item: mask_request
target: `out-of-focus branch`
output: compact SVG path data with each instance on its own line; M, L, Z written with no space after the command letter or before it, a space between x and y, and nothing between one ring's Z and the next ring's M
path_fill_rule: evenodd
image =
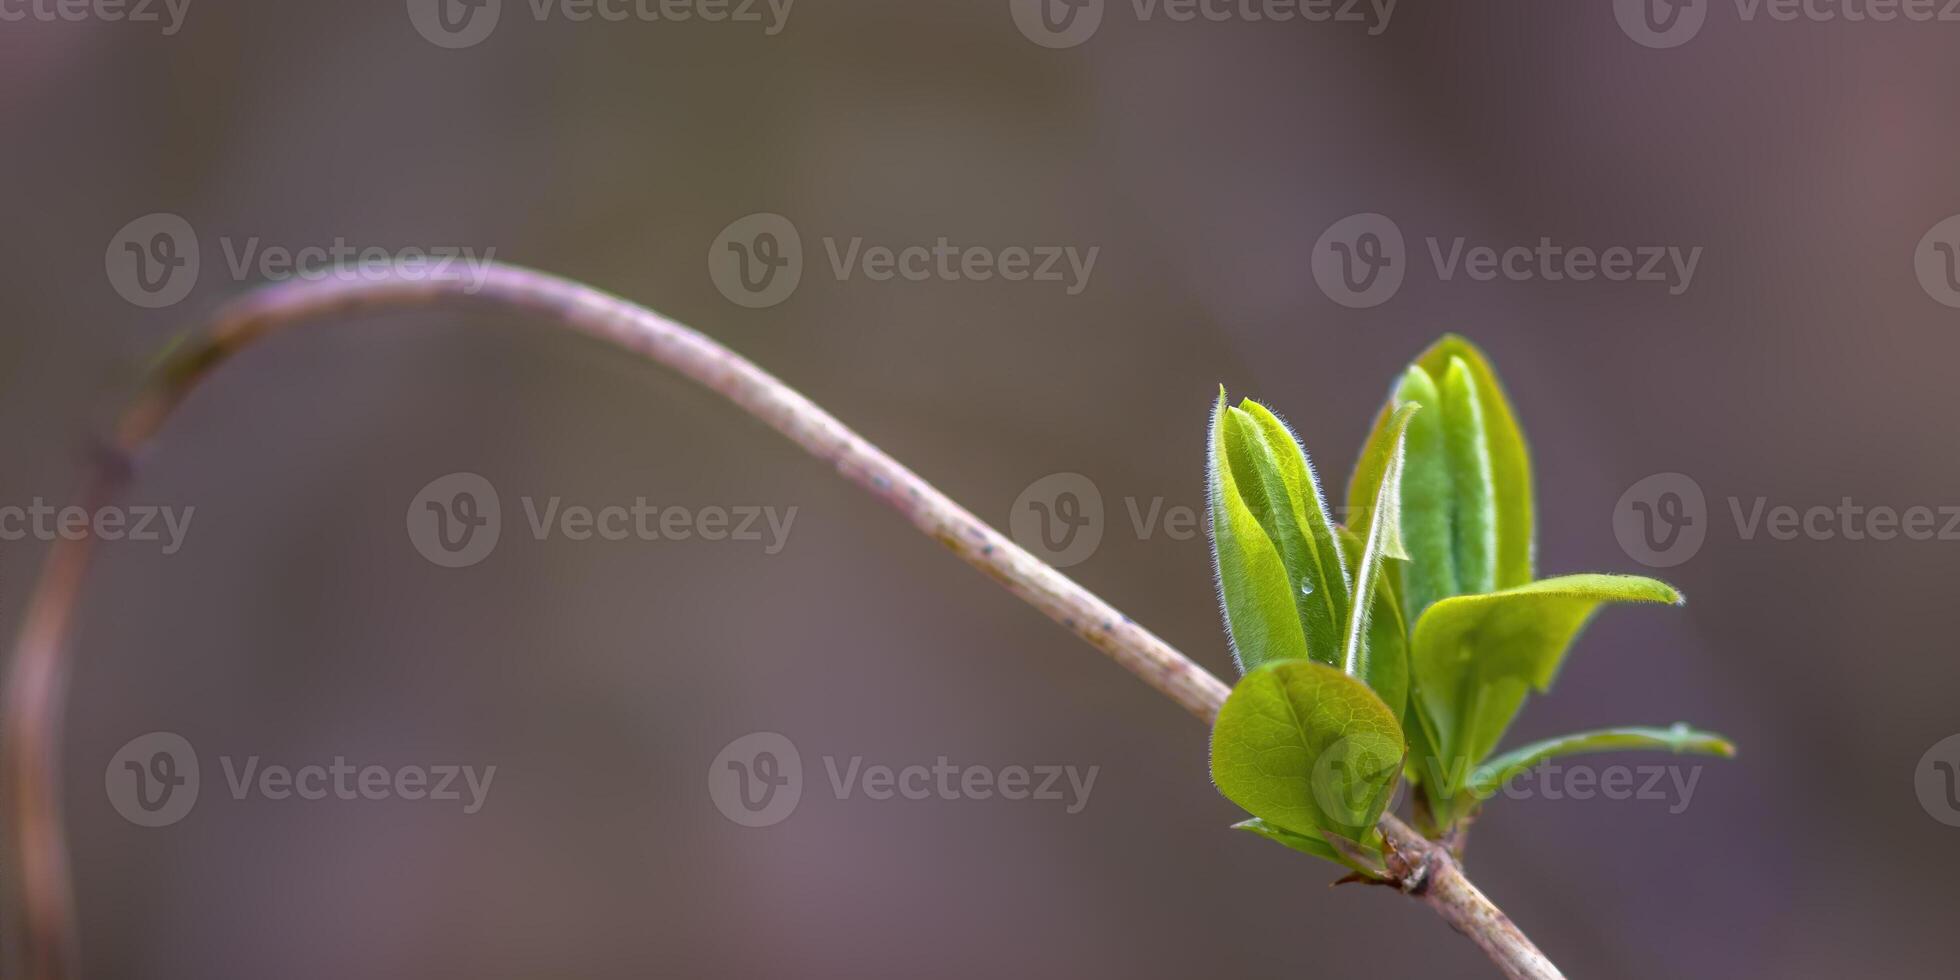
M1105 602L1012 542L781 381L698 332L642 307L570 280L519 267L492 264L479 280L431 278L401 270L378 276L283 283L258 290L223 310L209 332L191 338L162 364L116 428L111 451L91 475L86 502L100 507L115 497L132 461L158 432L175 409L213 370L256 341L287 327L365 310L414 308L440 302L477 302L536 313L552 324L614 345L668 367L728 399L905 516L916 527L1210 725L1229 691L1224 683ZM87 539L56 542L29 604L6 682L0 779L11 818L6 950L21 976L50 980L73 976L75 933L60 802L60 739L72 632L91 546ZM1557 978L1559 973L1516 927L1465 878L1452 855L1389 815L1380 827L1395 853L1389 869L1394 883L1432 908L1477 944L1512 978Z

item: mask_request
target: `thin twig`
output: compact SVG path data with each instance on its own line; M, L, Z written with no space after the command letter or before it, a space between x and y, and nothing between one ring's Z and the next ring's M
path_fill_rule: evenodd
M367 310L412 308L447 301L477 302L534 312L563 328L614 344L676 371L727 398L904 515L912 524L1210 725L1229 692L1227 685L1090 592L1024 550L776 378L707 337L645 308L567 279L509 265L492 265L479 284L456 279L418 277L403 271L363 278L289 282L260 289L221 311L213 327L174 352L123 416L114 434L111 457L93 468L85 501L97 507L114 498L128 467L181 403L213 370L259 339L296 324ZM71 636L90 549L86 538L54 543L26 614L8 675L0 775L13 823L7 947L22 976L51 980L72 976L75 931L59 799L60 739ZM1560 975L1522 933L1466 879L1451 855L1389 814L1380 827L1392 850L1391 879L1483 948L1508 977L1544 980Z

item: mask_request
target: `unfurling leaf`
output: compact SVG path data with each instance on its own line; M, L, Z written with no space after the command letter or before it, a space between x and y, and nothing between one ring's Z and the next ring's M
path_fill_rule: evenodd
M1478 594L1496 590L1496 518L1494 480L1482 406L1470 369L1460 357L1451 357L1441 388L1444 412L1445 451L1454 477L1452 519L1457 594Z
M1403 375L1379 417L1350 483L1349 505L1357 514L1371 507L1381 481L1380 446L1390 439L1390 423L1398 407L1413 402L1424 409L1409 426L1402 494L1402 526L1412 561L1401 568L1405 613L1414 620L1436 599L1516 587L1530 581L1533 573L1533 512L1529 455L1507 398L1480 350L1452 334L1431 347Z
M1493 751L1530 689L1548 690L1570 643L1603 602L1681 603L1681 595L1665 583L1635 576L1575 575L1549 579L1494 593L1453 597L1436 602L1419 618L1411 638L1411 665L1416 691L1435 735L1443 761L1454 770L1482 761Z
M1723 755L1734 751L1726 740L1684 727L1611 729L1542 742L1493 759L1494 752L1530 692L1550 686L1573 639L1606 602L1680 603L1680 595L1662 582L1630 576L1576 575L1536 582L1532 462L1511 405L1482 351L1451 334L1426 350L1400 374L1347 484L1347 527L1333 524L1305 450L1284 423L1258 403L1227 404L1222 388L1211 430L1209 481L1214 555L1227 625L1243 677L1214 726L1213 774L1221 790L1259 818L1238 827L1374 875L1381 845L1371 829L1399 777L1416 783L1415 820L1433 838L1457 829L1485 794L1515 773L1555 755L1632 748Z
M1314 472L1299 441L1280 419L1259 403L1247 399L1230 411L1246 451L1233 465L1248 464L1245 470L1237 470L1238 486L1248 491L1256 480L1262 492L1246 492L1249 505L1277 547L1294 587L1293 594L1306 637L1310 657L1334 665L1343 616L1349 604L1350 584L1332 522L1328 518Z
M1405 731L1411 727L1408 717L1410 673L1406 624L1401 611L1391 568L1383 565L1376 572L1365 641L1367 645L1361 678L1403 722ZM1345 556L1352 575L1364 549L1358 537L1343 527L1340 531ZM1412 749L1415 743L1410 732Z
M1329 518L1314 471L1299 441L1277 416L1251 399L1230 407L1222 392L1212 422L1209 473L1214 555L1226 619L1242 672L1278 660L1308 658L1336 667L1342 663L1353 585L1336 527Z
M1660 750L1680 754L1696 754L1730 758L1736 754L1734 744L1721 736L1693 729L1683 723L1666 728L1628 727L1599 730L1568 735L1531 744L1509 752L1478 768L1469 787L1469 793L1479 799L1487 798L1511 778L1548 759L1569 755L1632 750Z
M1406 748L1396 715L1365 684L1336 669L1312 661L1298 660L1271 664L1246 674L1225 702L1213 730L1211 758L1213 780L1224 795L1266 823L1301 836L1336 837L1370 849L1376 848L1374 827L1388 803L1401 771Z
M1254 470L1242 424L1236 418L1221 388L1211 427L1208 464L1208 492L1210 500L1212 541L1217 577L1233 652L1242 672L1249 672L1267 663L1308 657L1308 647L1294 593L1300 587L1293 584L1279 550L1248 503L1238 474ZM1235 453L1246 465L1237 465L1233 459Z
M1232 825L1232 829L1245 831L1276 842L1295 850L1331 861L1346 863L1340 853L1319 836L1298 833L1281 828L1255 817Z
M1402 538L1401 501L1400 491L1404 461L1404 435L1419 406L1406 404L1391 418L1388 438L1379 446L1381 476L1376 495L1367 512L1358 516L1362 523L1356 533L1362 538L1362 549L1354 570L1355 592L1349 615L1342 662L1343 669L1352 676L1363 679L1369 674L1367 625L1373 608L1372 602L1385 557L1406 560L1409 556Z

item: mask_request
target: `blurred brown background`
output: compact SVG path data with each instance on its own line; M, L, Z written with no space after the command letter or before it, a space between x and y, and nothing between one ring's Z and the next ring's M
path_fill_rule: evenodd
M1960 728L1950 598L1960 541L1744 540L1727 504L1960 505L1950 410L1960 324L1913 276L1920 236L1960 207L1960 24L1746 22L1725 2L1689 43L1658 51L1630 41L1607 1L1402 5L1379 37L1354 24L1174 22L1113 1L1087 44L1052 51L1017 31L1007 1L799 3L774 37L755 24L539 21L517 0L483 43L449 51L420 36L400 0L311 4L194 1L178 33L132 23L0 22L2 503L67 502L84 449L149 353L247 284L233 280L222 243L466 246L589 281L690 322L763 364L999 527L1027 485L1058 470L1088 475L1109 509L1102 547L1070 573L1216 671L1230 675L1204 539L1135 534L1126 504L1200 507L1204 417L1218 382L1281 409L1338 486L1394 371L1443 329L1465 332L1492 352L1536 446L1543 571L1640 570L1614 538L1615 502L1649 473L1688 473L1709 495L1707 544L1666 576L1691 596L1686 610L1611 610L1582 639L1553 697L1531 702L1510 741L1607 724L1691 721L1735 737L1743 757L1707 767L1685 812L1647 801L1496 800L1474 831L1471 873L1573 977L1950 977L1958 830L1935 821L1913 792L1922 753ZM90 977L1493 976L1488 963L1431 915L1386 892L1326 889L1332 869L1226 829L1238 812L1208 786L1201 726L757 424L654 368L515 318L467 311L367 317L265 344L198 394L144 464L131 502L197 507L183 550L105 546L86 599L68 734L67 796ZM480 814L436 803L232 800L217 758L499 766ZM524 495L583 503L799 507L787 544L533 540L518 501ZM1704 246L1693 285L1439 280L1425 238L1497 244ZM837 280L820 241L1101 247L1080 296L1051 283ZM1037 802L833 799L821 759L924 764L1100 766L1085 810ZM133 827L104 798L104 768L123 743L152 730L185 735L205 765L197 810L165 829ZM759 831L723 819L703 778L722 745L750 731L783 732L801 750L806 787L791 819ZM421 559L404 530L406 507L429 480L479 472L502 492L505 536L488 561L453 571ZM1354 212L1387 213L1409 237L1410 276L1390 302L1358 311L1329 301L1309 270L1320 232ZM755 211L791 217L808 252L800 288L780 306L746 310L716 291L705 258L724 226ZM147 311L110 288L104 252L126 222L163 211L196 227L203 269L186 301ZM11 632L45 543L0 545L0 609Z

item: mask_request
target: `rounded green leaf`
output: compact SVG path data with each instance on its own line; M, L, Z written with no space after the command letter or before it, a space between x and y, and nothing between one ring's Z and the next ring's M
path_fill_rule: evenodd
M1338 670L1310 660L1275 662L1245 675L1222 708L1212 733L1212 776L1221 793L1258 818L1295 834L1329 836L1360 844L1373 840L1373 828L1388 804L1401 771L1406 748L1397 716L1364 683Z

